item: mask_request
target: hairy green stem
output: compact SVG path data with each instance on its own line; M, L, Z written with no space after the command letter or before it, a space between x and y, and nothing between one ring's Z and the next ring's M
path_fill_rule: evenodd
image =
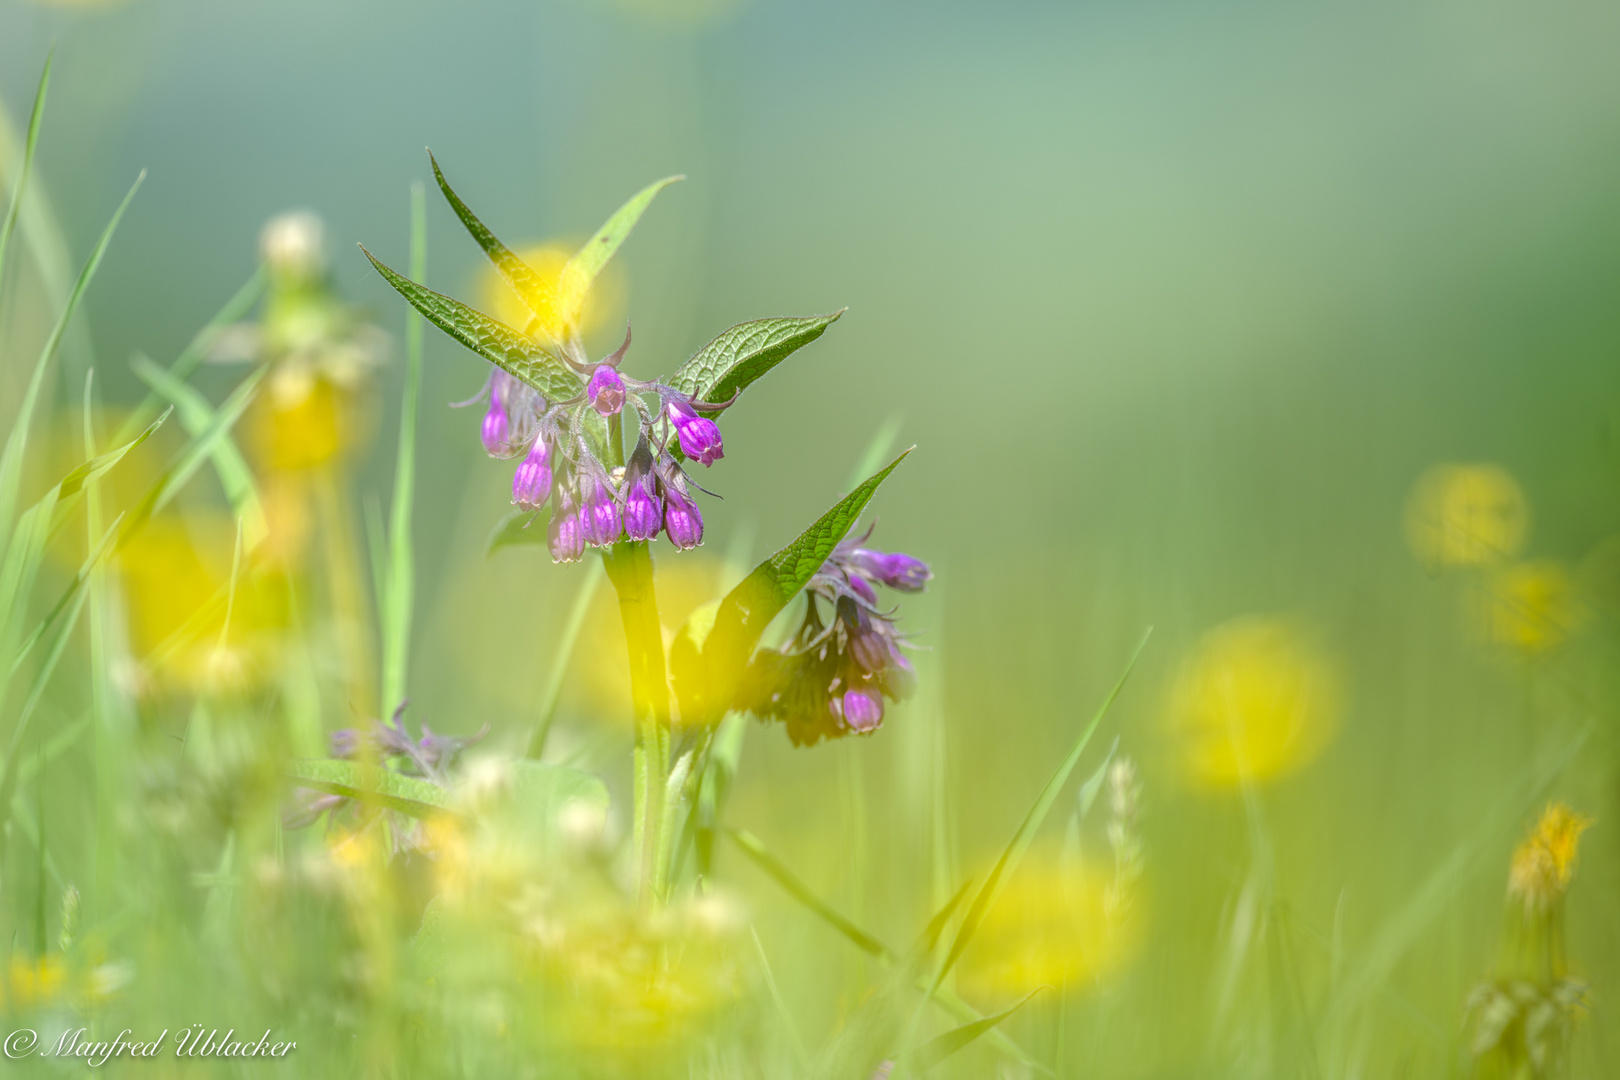
M662 632L658 613L649 546L644 542L620 542L603 552L604 566L617 594L629 655L632 695L636 717L635 770L635 830L641 904L653 904L665 855L664 804L670 764L670 711L669 688L665 671Z

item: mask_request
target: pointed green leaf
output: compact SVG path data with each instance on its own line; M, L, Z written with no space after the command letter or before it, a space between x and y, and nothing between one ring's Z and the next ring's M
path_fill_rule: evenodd
M700 658L691 657L692 650L683 650L685 660L674 672L684 724L715 723L728 711L738 682L752 651L770 622L793 599L852 528L878 487L910 452L910 448L827 511L793 542L764 561L721 601L713 616L713 626L704 639Z
M460 220L511 288L548 333L560 331L560 327L544 326L546 322L554 319L556 311L556 283L544 278L505 245L491 232L450 187L436 160L430 150L430 160L438 186Z
M578 395L583 385L580 379L532 338L453 299L416 284L383 264L362 247L362 251L388 283L427 319L458 342L552 399L564 399Z
M1039 794L978 893L963 920L944 963L935 976L935 986L942 982L968 945L1008 879L1016 869L1024 854L1101 721L1119 695L1151 633L1151 628L1138 645L1113 689L1083 730L1058 768Z
M449 793L433 783L376 766L366 767L357 762L335 759L316 759L292 762L287 768L289 777L300 786L377 805L419 818L427 818L446 813L453 813Z
M557 285L557 310L559 318L565 327L573 323L595 279L627 238L654 197L667 186L685 178L677 175L654 182L628 200L570 260L563 269Z
M702 401L723 402L745 389L796 350L814 341L848 309L842 309L829 315L767 318L738 324L722 332L685 362L671 378L670 385Z
M908 1075L919 1075L957 1053L996 1027L1028 1003L1035 995L1048 987L1042 986L1033 990L1022 999L1004 1011L958 1027L942 1034L919 1047L908 1056L906 1063Z

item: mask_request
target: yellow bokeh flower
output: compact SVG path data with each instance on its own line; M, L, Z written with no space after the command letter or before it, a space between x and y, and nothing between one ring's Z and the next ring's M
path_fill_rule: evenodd
M1513 565L1494 573L1486 583L1482 600L1481 627L1487 639L1527 654L1537 654L1556 647L1582 628L1590 616L1574 578L1561 564L1547 559Z
M1546 909L1563 896L1572 879L1578 857L1579 837L1594 823L1591 819L1576 813L1563 802L1547 805L1536 825L1513 853L1509 877L1509 893L1523 901L1528 909Z
M1114 866L1067 855L1054 847L1032 849L986 914L957 971L962 992L987 1005L1022 996L1042 986L1060 989L1105 981L1125 967L1138 950L1144 913L1141 902L1120 903Z
M1430 567L1490 565L1516 556L1522 549L1529 531L1529 505L1519 484L1501 467L1490 464L1442 464L1429 469L1416 483L1407 504L1405 531L1414 554Z
M1336 729L1340 707L1340 679L1334 663L1291 620L1271 617L1243 617L1224 624L1207 633L1181 667L1173 687L1169 715L1170 731L1190 775L1211 786L1236 786L1245 780L1258 782L1291 772L1317 758Z
M571 326L582 338L604 325L623 306L624 280L617 263L605 266L587 290L581 280L566 271L574 246L556 241L519 247L515 252L535 273L540 285L521 297L491 265L481 271L477 291L480 309L507 325L530 332L538 331L555 342L567 339Z

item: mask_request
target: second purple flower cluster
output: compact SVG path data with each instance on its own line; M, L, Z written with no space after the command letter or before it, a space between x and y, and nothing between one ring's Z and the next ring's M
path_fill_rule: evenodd
M555 562L571 562L580 559L588 546L607 546L622 540L645 541L664 533L677 549L688 550L702 543L704 522L691 490L699 486L690 481L671 448L677 446L682 457L706 466L723 457L722 436L711 416L731 403L703 403L665 384L630 379L617 370L630 343L628 330L623 346L594 367L569 366L588 378L584 392L570 400L550 402L538 391L500 369L494 370L487 388L488 406L480 432L485 449L492 457L523 457L513 477L512 503L535 511L551 503L547 541ZM622 414L628 404L635 412L639 427L636 448L623 467L609 467L594 453L585 428L592 414L606 419ZM645 397L655 397L658 409L650 408Z

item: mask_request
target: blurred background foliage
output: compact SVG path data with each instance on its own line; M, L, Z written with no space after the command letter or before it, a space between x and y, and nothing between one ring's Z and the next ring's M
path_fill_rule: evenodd
M884 424L920 448L878 497L883 544L932 560L937 584L905 607L923 690L874 737L796 751L775 730L750 730L728 820L757 834L827 900L895 945L997 852L1148 624L1157 631L1103 731L1140 770L1140 901L1122 917L1106 896L1120 875L1097 807L1064 853L1065 801L960 976L982 1010L1003 1008L1016 980L1053 984L1005 1030L1080 1075L1283 1074L1300 1030L1327 1075L1446 1075L1465 1061L1464 1002L1494 962L1510 853L1551 795L1595 819L1568 902L1569 963L1592 987L1573 1061L1590 1076L1615 1067L1604 1015L1620 977L1620 807L1614 619L1620 612L1620 211L1620 8L1577 0L1337 4L795 4L771 0L569 0L40 3L0 0L0 170L9 184L39 62L54 40L58 67L36 181L38 241L0 319L6 356L33 357L76 267L137 170L150 170L67 343L52 393L54 478L79 459L78 396L92 362L112 429L146 390L124 361L138 351L167 363L256 268L261 223L290 207L319 211L334 290L395 342L352 402L323 382L278 422L265 395L239 433L284 550L264 573L332 575L332 669L321 678L373 680L362 504L391 486L404 310L350 244L404 266L409 183L426 178L426 143L482 217L513 245L564 251L643 182L679 170L692 179L663 194L597 294L590 344L605 353L633 315L635 371L667 372L721 327L756 316L851 308L836 329L728 412L706 548L658 563L668 629L830 503ZM441 407L477 391L484 365L429 330L419 440L411 716L517 753L527 740L581 574L525 547L483 555L509 476L479 453L473 414ZM134 652L156 650L230 579L237 528L207 475L121 556ZM859 1012L872 967L724 847L719 872L741 899L802 1038L815 1043ZM604 773L628 828L623 636L601 589L565 685L551 756ZM222 673L217 649L165 667L173 694L276 675L275 631L297 618L265 587L234 608L243 657ZM429 210L428 285L498 310L478 252L438 205ZM372 690L349 685L321 699L325 730L351 723ZM163 460L154 450L107 480L138 494ZM48 793L53 818L88 814L67 778ZM1089 929L1039 930L1061 892ZM195 381L217 403L243 371L207 366ZM1067 950L1072 964L1021 959L1019 934ZM984 1076L1002 1060L981 1045L949 1067ZM8 359L0 383L9 417L28 370ZM82 707L83 686L52 691L58 716Z

